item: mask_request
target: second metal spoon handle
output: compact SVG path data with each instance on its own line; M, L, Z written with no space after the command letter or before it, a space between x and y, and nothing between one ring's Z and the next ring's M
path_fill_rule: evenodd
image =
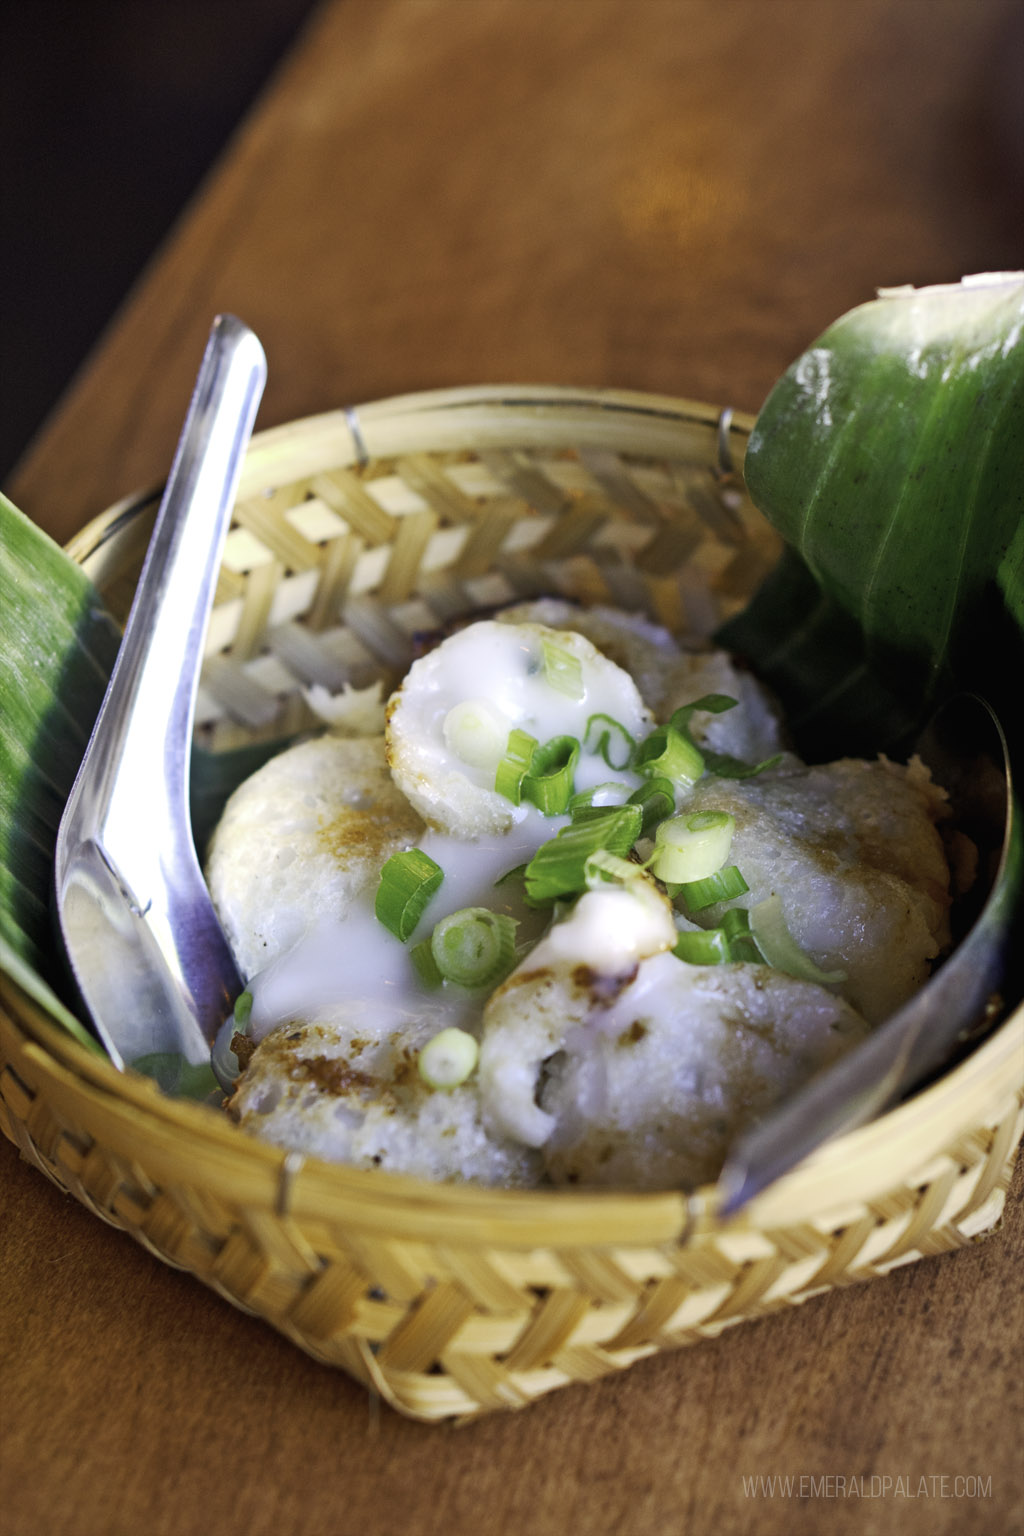
M266 361L258 338L234 316L221 315L212 327L128 621L109 691L94 733L93 810L96 828L109 850L118 845L118 807L133 817L133 835L138 835L138 789L146 783L163 802L187 797L190 742L200 664L214 588L243 458L266 378ZM130 795L117 793L123 784L131 787Z

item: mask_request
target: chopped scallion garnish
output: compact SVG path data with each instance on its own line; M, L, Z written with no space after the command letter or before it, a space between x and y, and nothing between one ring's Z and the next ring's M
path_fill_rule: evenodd
M763 963L763 958L750 931L749 912L744 908L734 907L728 909L723 915L720 927L728 940L730 960L753 963Z
M587 752L601 756L609 768L615 771L624 771L630 767L636 747L636 741L621 723L606 713L595 713L588 718L584 734L584 748Z
M766 963L797 979L827 986L840 984L848 978L843 970L824 971L802 950L790 931L786 922L780 897L776 893L750 909L750 927L755 941Z
M598 849L586 859L584 867L584 876L587 889L593 889L609 883L621 885L645 878L643 870L639 864L604 849Z
M674 816L657 824L655 836L656 841L651 863L652 872L667 885L676 885L703 880L723 867L729 853L736 820L726 812L706 811Z
M701 749L704 758L706 771L721 777L740 779L755 776L777 765L781 758L780 753L752 765L730 754L714 752L705 745ZM723 694L708 694L674 712L669 723L690 740L689 722L693 713L701 710L715 714L723 713L738 705L736 698Z
M642 833L647 834L660 822L673 813L675 809L675 793L672 781L662 776L653 776L629 795L628 803L640 806L642 813Z
M443 722L442 733L448 750L465 763L480 768L494 768L501 758L506 745L508 723L506 718L485 700L471 699L459 702L450 709Z
M430 950L440 978L456 985L474 990L496 986L509 972L515 963L516 920L505 914L495 913L484 907L473 907L460 910L441 920L435 927L430 939Z
M696 931L680 931L673 953L679 958L691 964L763 963L763 959L749 930L749 914L744 908L731 908L724 914L721 924L715 928Z
M704 760L700 751L687 736L676 729L671 723L656 728L637 748L633 766L639 771L651 776L666 778L679 788L688 789L699 780L704 771Z
M620 806L592 806L579 809L574 819L574 826L590 826L602 840L595 843L595 847L602 846L623 856L628 854L639 833L642 821L638 808L627 803Z
M681 898L689 912L699 911L720 902L733 899L749 891L749 886L736 865L730 865L707 877L679 884L674 890L673 899L677 896Z
M429 990L436 990L443 984L443 978L433 956L430 938L425 938L412 947L409 952L410 958L421 984Z
M498 765L495 778L495 790L516 805L521 803L523 781L530 769L531 759L538 744L537 739L519 728L514 728L509 732L504 755Z
M412 934L431 897L441 885L444 877L441 867L419 848L397 852L388 859L383 867L375 900L375 915L379 921L404 943Z
M737 700L725 694L707 694L675 710L666 724L655 729L637 749L635 766L647 774L664 776L683 789L689 788L700 779L707 765L705 752L696 746L690 732L690 719L695 712L722 713L736 706Z
M627 785L612 781L608 781L572 795L567 808L568 812L574 819L582 809L601 808L620 805L632 799Z
M694 965L711 965L728 963L731 958L729 940L721 928L707 930L687 931L680 932L672 952L679 959Z
M586 864L591 855L602 848L625 859L639 834L642 819L639 806L624 805L616 807L584 807L576 820L539 848L527 866L525 873L525 890L527 898L535 905L546 905L562 897L574 896L586 889Z
M449 1091L459 1086L468 1079L476 1066L479 1055L479 1047L475 1037L453 1026L440 1031L419 1052L418 1069L421 1077L432 1088Z
M578 657L564 647L546 639L543 642L543 657L546 682L553 688L574 700L581 700L584 696L582 666Z
M578 739L563 734L534 749L527 774L521 779L520 790L521 798L533 802L546 816L559 815L566 811L574 790L574 777L580 749Z
M705 712L715 714L723 713L737 706L738 702L734 697L724 694L712 693L701 696L696 700L675 710L670 718L669 724L682 734L689 735L689 721L695 712Z
M758 775L776 766L781 760L783 754L777 754L752 765L729 754L712 753L705 748L704 753L707 771L719 777L738 779L744 779Z

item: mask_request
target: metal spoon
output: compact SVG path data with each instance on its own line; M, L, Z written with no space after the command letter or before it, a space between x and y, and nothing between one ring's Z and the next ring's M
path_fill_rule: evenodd
M254 334L233 316L221 315L212 328L111 680L58 830L55 857L54 905L72 977L97 1034L117 1066L149 1071L169 1093L187 1091L196 1068L208 1066L211 1041L242 985L203 881L188 819L189 758L199 667L218 568L238 478L266 377L264 351Z
M827 1140L856 1128L892 1105L949 1058L957 1042L984 1018L987 1004L1002 980L1010 945L1013 911L1022 879L1022 829L1015 814L1009 756L1004 731L990 706L975 695L960 695L940 710L918 744L918 752L948 793L956 821L978 846L980 869L972 910L961 920L962 940L919 992L857 1048L813 1080L775 1112L741 1136L730 1153L718 1182L718 1215L729 1217Z

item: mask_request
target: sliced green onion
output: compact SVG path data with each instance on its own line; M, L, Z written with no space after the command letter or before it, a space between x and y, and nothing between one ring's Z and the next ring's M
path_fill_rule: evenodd
M616 807L591 807L582 809L577 819L540 847L527 865L525 873L525 894L533 905L546 905L562 897L574 896L586 888L586 864L591 855L603 849L625 859L639 835L642 817L639 806L624 805Z
M430 899L445 879L441 867L420 849L398 851L388 859L383 867L375 900L375 916L385 927L404 943L412 934Z
M508 719L485 700L472 699L459 702L448 711L442 726L443 739L450 752L467 764L480 768L496 767L505 750L508 733Z
M581 700L584 696L584 688L581 662L578 657L564 647L545 639L543 643L543 655L545 678L550 686L573 700Z
M432 1088L449 1091L459 1086L469 1078L476 1066L479 1055L479 1047L475 1037L453 1026L441 1031L425 1044L419 1053L418 1068L421 1077Z
M567 808L569 815L575 818L581 810L593 808L599 796L608 796L599 800L597 808L621 805L631 798L628 786L614 781L608 781L572 795Z
M730 959L729 942L721 928L708 930L686 931L680 932L672 952L678 958L689 964L700 965L726 964Z
M675 710L670 718L669 723L674 729L685 735L689 735L689 722L694 712L706 712L716 714L724 713L738 705L737 698L724 694L712 693L703 695L696 700Z
M825 972L802 950L788 928L779 895L774 894L750 910L750 928L758 948L767 964L795 978L826 986L840 984L847 979L847 972L839 970Z
M749 886L736 865L728 865L710 876L681 884L673 891L673 900L677 896L682 899L688 911L696 912L720 902L733 899L748 892Z
M735 962L763 963L763 958L750 931L749 912L743 908L735 907L727 910L723 915L720 927L728 941L730 959Z
M672 782L663 776L654 776L649 779L629 796L628 803L640 806L642 813L642 833L647 834L660 822L673 813L675 809L675 791Z
M430 939L430 949L438 971L444 980L469 989L492 988L507 975L515 963L515 946L516 920L505 914L495 913L482 906L459 910L440 921L435 927Z
M565 735L555 737L534 750L528 771L521 781L520 797L534 803L545 816L558 815L566 811L574 791L574 777L580 751L579 742L575 737Z
M620 806L594 806L581 808L574 818L573 827L589 827L603 840L596 842L595 847L604 847L624 857L629 853L642 825L642 817L638 812L638 808L627 803ZM573 829L564 828L563 833Z
M656 728L637 749L634 766L647 774L664 776L683 789L689 788L700 779L706 768L705 754L694 742L690 733L690 719L695 712L721 713L736 706L737 700L725 694L708 694L674 711L667 724Z
M690 964L750 963L763 963L763 958L750 932L749 912L742 908L731 908L724 915L720 925L713 929L680 932L678 941L672 952Z
M593 853L586 859L584 867L584 878L587 889L593 889L609 883L622 885L644 877L643 869L638 864L602 848Z
M253 1006L253 993L247 989L240 994L235 1002L233 1012L233 1021L237 1030L245 1033L249 1025Z
M443 978L434 958L430 938L425 938L412 947L409 952L411 962L422 985L429 990L437 990L443 983Z
M666 778L681 788L689 788L699 780L704 771L704 760L700 751L689 738L670 723L656 728L637 748L633 767L647 775Z
M508 735L504 755L498 765L495 778L495 790L516 805L521 804L522 783L530 768L531 759L538 744L536 738L518 728L513 728Z
M730 850L735 824L735 818L725 812L707 811L674 816L659 823L655 835L655 849L651 859L652 872L666 884L692 883L710 877L724 865Z
M730 960L737 963L765 964L764 958L758 948L752 935L748 933L729 940L729 950Z
M615 771L624 771L630 767L636 747L636 741L619 721L605 713L595 713L588 718L584 734L584 749L589 753L601 756L609 768Z
M755 776L776 766L782 760L782 754L777 754L753 765L747 763L729 754L712 753L705 748L704 753L707 771L719 777L735 779L743 779Z
M713 752L704 745L701 749L705 762L705 769L717 776L738 779L752 777L773 767L782 759L780 753L752 765L729 754ZM708 694L676 710L670 718L670 725L691 740L689 723L693 713L699 711L721 714L737 706L738 702L734 697L723 694Z

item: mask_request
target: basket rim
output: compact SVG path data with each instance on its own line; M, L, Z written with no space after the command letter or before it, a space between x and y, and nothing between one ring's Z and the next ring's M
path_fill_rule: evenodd
M603 435L612 420L635 423L640 419L656 430L690 425L716 434L720 471L742 475L746 444L757 418L749 413L686 398L631 390L544 384L500 384L453 387L413 392L335 408L279 423L252 434L236 496L240 500L263 491L266 486L293 478L307 478L340 461L361 464L369 458L389 457L390 442L377 440L390 429L414 423L425 433L439 420L469 424L470 412L507 410L519 428L553 409L569 417L576 410L588 414ZM96 515L66 541L65 552L80 563L89 557L126 519L161 496L162 481L132 491ZM313 444L328 444L331 452L310 455Z
M455 1238L485 1226L504 1241L514 1241L516 1231L528 1227L535 1243L537 1220L546 1217L558 1228L559 1241L580 1240L579 1227L600 1227L600 1242L620 1242L616 1226L646 1233L644 1241L676 1241L692 1229L751 1230L815 1218L836 1205L834 1181L849 1178L851 1166L878 1153L873 1143L884 1138L893 1150L870 1188L858 1186L860 1199L885 1191L895 1179L908 1177L977 1123L977 1101L997 1078L1004 1083L1006 1102L1022 1098L1019 1063L1024 1055L1024 1002L955 1067L882 1116L828 1142L725 1222L717 1218L718 1187L708 1184L691 1192L551 1189L515 1190L468 1184L442 1184L296 1154L244 1134L215 1108L166 1096L142 1074L120 1072L106 1057L90 1052L57 1024L12 980L0 972L0 1010L27 1038L31 1064L95 1115L113 1114L127 1143L142 1124L149 1133L148 1152L179 1164L186 1143L204 1177L222 1185L225 1196L239 1192L239 1168L247 1169L246 1186L260 1188L264 1204L289 1215L331 1220L333 1204L343 1204L347 1220L358 1207L373 1226L387 1223L399 1211L432 1221L442 1210ZM922 1147L916 1133L923 1118L936 1127L933 1148Z
M184 1132L193 1148L202 1144L205 1164L230 1194L237 1187L239 1167L247 1170L246 1184L273 1208L328 1220L333 1206L344 1205L347 1220L358 1207L375 1223L418 1210L434 1221L439 1211L462 1232L485 1225L505 1242L528 1226L534 1243L538 1216L557 1222L559 1238L580 1240L580 1228L591 1228L601 1242L614 1242L616 1227L645 1231L648 1241L676 1240L687 1231L717 1225L724 1231L790 1223L795 1209L806 1219L835 1205L831 1183L859 1160L867 1161L883 1137L905 1152L904 1164L888 1159L871 1192L882 1193L898 1172L910 1173L976 1123L980 1086L1001 1077L1008 1101L1021 1086L1011 1064L1024 1049L1024 1003L1008 1016L956 1066L884 1115L823 1145L726 1223L717 1222L717 1186L709 1184L694 1191L510 1190L474 1185L447 1185L300 1156L247 1135L208 1106L166 1098L146 1077L122 1072L78 1043L9 977L0 972L0 1001L30 1042L26 1049L63 1094L79 1092L95 1112L117 1110L125 1135L145 1125L156 1148L173 1135L179 1160ZM721 471L741 470L744 448L756 418L700 402L644 392L549 385L482 385L421 391L307 416L262 430L252 437L239 497L276 482L315 474L320 466L306 456L312 444L322 440L321 453L332 464L388 456L375 445L387 426L414 421L428 428L440 415L451 421L498 409L513 413L517 427L551 411L592 413L605 431L610 417L675 428L687 423L717 436ZM160 496L160 485L125 496L85 525L66 545L67 554L82 564L122 524ZM934 1145L910 1147L913 1122L928 1121Z

